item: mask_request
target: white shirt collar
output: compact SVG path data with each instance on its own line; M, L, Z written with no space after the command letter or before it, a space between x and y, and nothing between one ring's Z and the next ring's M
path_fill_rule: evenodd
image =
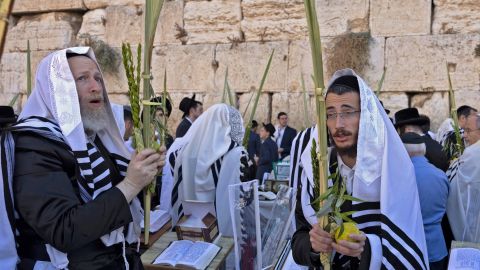
M340 174L345 181L346 186L347 190L347 193L351 195L353 191L353 182L355 171L356 165L352 168L349 167L344 163L339 154L337 154L337 160L339 171Z

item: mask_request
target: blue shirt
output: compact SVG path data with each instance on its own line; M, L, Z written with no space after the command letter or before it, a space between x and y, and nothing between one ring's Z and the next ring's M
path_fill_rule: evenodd
M423 219L424 228L428 253L429 261L430 263L439 261L449 254L448 253L441 225L442 219L446 211L447 200L449 191L449 187L447 178L444 172L434 166L423 156L414 156L411 159L414 166L420 202L421 211Z

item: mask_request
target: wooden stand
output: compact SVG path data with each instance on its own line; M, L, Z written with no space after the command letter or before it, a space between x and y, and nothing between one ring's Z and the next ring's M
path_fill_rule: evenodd
M177 236L175 232L167 232L162 236L141 256L141 260L146 270L179 269L181 268L178 268L160 265L153 265L152 263L169 245L173 241L177 241ZM233 248L234 243L233 238L221 237L216 244L222 248L217 255L208 267L207 269L211 270L215 269L219 269L224 263L227 256Z
M150 248L161 236L170 231L172 227L172 223L171 220L167 222L161 229L154 233L150 233L149 238L149 244L147 245L144 244L144 232L141 234L140 239L140 248L144 250L146 250Z

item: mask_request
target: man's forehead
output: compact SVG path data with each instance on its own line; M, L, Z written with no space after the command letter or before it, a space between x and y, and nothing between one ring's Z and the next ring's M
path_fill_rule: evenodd
M328 93L326 99L326 104L328 110L328 108L339 107L347 107L356 108L360 106L360 97L358 93L356 92L347 92L349 93L344 93L340 95L339 95L335 93Z
M67 59L71 70L74 71L80 72L84 71L91 70L99 71L97 66L94 60L93 60L87 56L80 55L78 56L71 57Z

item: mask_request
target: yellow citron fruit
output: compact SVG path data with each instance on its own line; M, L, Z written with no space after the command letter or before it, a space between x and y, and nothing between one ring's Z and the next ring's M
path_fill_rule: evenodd
M360 234L360 230L357 227L355 223L349 222L344 222L343 225L343 231L340 235L341 227L342 226L338 226L335 230L335 238L336 242L341 241L339 240L344 240L352 242L354 242L354 240L350 239L349 235L352 234Z

